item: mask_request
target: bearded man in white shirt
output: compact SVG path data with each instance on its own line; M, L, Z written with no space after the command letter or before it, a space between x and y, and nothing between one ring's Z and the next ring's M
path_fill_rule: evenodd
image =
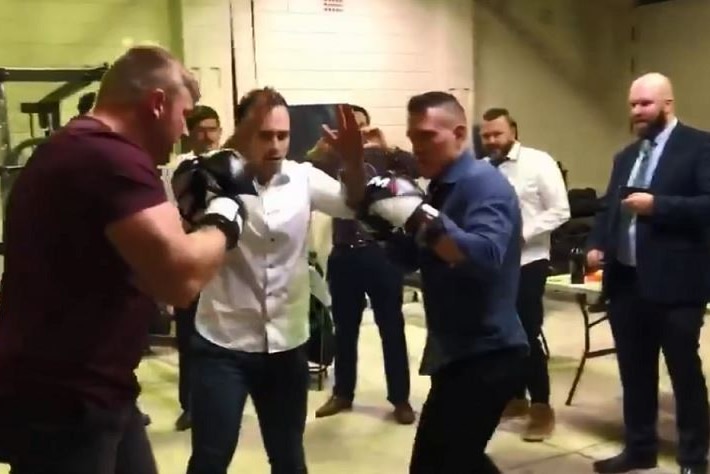
M316 210L335 217L353 218L352 210L362 198L365 183L362 138L351 108L339 106L338 131L326 131L328 142L343 160L344 169L339 182L311 165L285 159L289 144L290 120L286 102L276 90L267 88L250 91L237 106L237 130L224 146L238 150L245 158L256 196L243 196L247 216L236 248L230 252L218 274L202 291L198 305L191 350L192 364L191 404L192 424L192 454L187 470L188 474L225 474L235 451L247 395L251 396L258 417L264 444L273 474L307 473L303 442L309 381L308 362L304 346L309 338L308 320L310 296L307 244L311 211Z
M494 108L484 112L480 130L480 135L487 159L505 175L514 187L519 198L523 223L521 269L517 303L518 314L526 331L531 349L528 357L525 381L504 411L503 418L528 417L527 425L522 436L525 441L542 441L551 436L555 425L554 412L550 405L550 384L546 358L540 340L544 316L543 299L546 280L549 272L550 246L550 233L571 218L566 187L559 166L548 153L521 145L519 141L517 124L506 109ZM526 391L530 397L528 402Z

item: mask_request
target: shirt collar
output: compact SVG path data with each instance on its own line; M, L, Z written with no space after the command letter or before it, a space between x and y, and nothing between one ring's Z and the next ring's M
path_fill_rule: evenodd
M464 176L464 175L475 159L472 154L471 150L465 150L455 161L448 165L435 181L446 183L454 183Z
M678 124L678 119L674 118L671 122L669 122L666 126L656 137L653 141L654 146L663 148L673 130Z
M521 149L521 145L519 141L515 141L507 154L506 158L512 161L517 161L519 158L520 151Z
M268 183L262 185L256 178L252 180L255 188L258 192L262 192L268 188L274 186L279 186L287 184L290 182L290 177L287 173L287 170L283 169L283 165L286 163L282 163L282 167L281 171L276 173L271 179Z

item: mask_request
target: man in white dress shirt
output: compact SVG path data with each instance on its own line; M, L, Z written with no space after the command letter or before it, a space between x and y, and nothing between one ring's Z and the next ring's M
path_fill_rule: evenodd
M523 224L521 270L517 302L517 310L527 334L530 346L525 381L503 414L504 418L528 416L528 422L522 436L525 441L542 441L552 434L555 424L554 412L550 405L550 384L546 358L539 339L544 317L543 298L546 280L549 270L551 232L567 221L570 216L568 197L564 181L558 165L548 153L521 145L517 138L517 125L506 109L494 108L484 113L480 131L483 146L488 160L504 174L515 188L520 202ZM530 397L528 402L526 391Z
M351 109L346 106L339 107L339 130L327 134L328 142L341 156L345 167L339 182L306 162L300 163L285 159L289 144L290 122L286 101L278 92L267 88L252 91L241 100L237 109L237 131L224 147L238 149L247 160L258 196L245 196L248 217L237 248L228 254L224 266L202 292L196 314L196 333L192 341L192 454L188 467L188 474L225 474L236 449L245 401L251 396L259 421L263 440L273 474L307 473L303 442L306 416L309 373L305 345L308 340L310 292L307 244L311 211L316 210L335 217L353 217L350 205L356 206L364 191L363 146L360 132Z

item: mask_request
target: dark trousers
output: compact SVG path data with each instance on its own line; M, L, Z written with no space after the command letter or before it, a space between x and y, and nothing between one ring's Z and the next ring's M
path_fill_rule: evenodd
M43 406L38 405L33 408L26 403L2 400L2 425L0 432L3 455L2 461L9 462L12 474L157 474L157 469L145 428L142 415L134 404L117 409L108 410L86 403L66 414L55 413L48 415L42 412Z
M526 360L526 368L523 382L518 388L514 397L521 399L526 398L526 390L529 394L531 402L549 404L550 392L550 383L546 357L541 344L540 337L544 316L543 298L546 282L549 272L549 263L548 259L544 259L531 262L521 267L517 303L517 310L521 321L527 335L530 348L530 353Z
M179 356L178 363L179 402L181 407L184 412L190 412L190 379L191 359L190 352L191 340L195 332L195 316L199 300L199 296L188 308L175 308L175 314L177 347Z
M629 267L619 266L616 270L615 287L609 301L609 318L617 351L617 357L623 390L623 404L626 448L632 455L656 457L658 448L657 428L658 406L659 352L662 351L671 380L676 402L676 420L679 444L677 457L680 465L706 465L710 433L707 389L698 353L700 332L703 322L705 304L683 305L666 305L648 301L640 296L637 288L635 270Z
M503 351L459 360L445 367L431 376L431 388L422 410L414 443L409 474L492 474L500 472L492 461L485 453L485 449L497 426L504 409L520 382L523 370L523 353L519 351Z
M250 353L225 349L212 344L197 333L192 342L192 453L187 470L188 474L226 474L238 442L243 412L247 396L251 396L259 422L263 441L269 459L272 474L298 474L307 473L303 443L306 416L309 379L308 363L304 346L280 353Z
M327 274L332 300L332 311L335 328L335 378L334 395L353 401L356 384L358 338L362 317L366 304L365 295L369 296L382 343L388 398L391 403L396 404L408 401L410 392L410 373L402 309L403 273L388 260L384 250L375 244L353 248L334 247L329 257Z

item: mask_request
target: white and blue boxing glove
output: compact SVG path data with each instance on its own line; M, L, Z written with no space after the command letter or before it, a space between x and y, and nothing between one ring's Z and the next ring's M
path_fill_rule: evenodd
M425 194L412 178L390 172L374 177L368 181L358 217L361 222L378 234L387 234L397 229L403 229L406 233L415 237L422 245L428 245L439 237L443 231L443 226L439 218L439 212L424 201Z

